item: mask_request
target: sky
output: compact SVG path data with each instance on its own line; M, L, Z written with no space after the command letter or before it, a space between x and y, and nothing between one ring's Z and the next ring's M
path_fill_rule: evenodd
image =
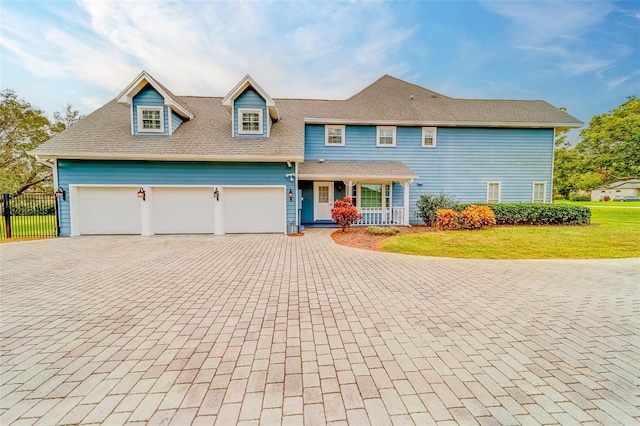
M18 96L51 115L69 103L86 115L114 98L144 69L176 95L224 96L247 74L251 75L271 97L346 99L386 73L451 97L491 99L543 99L588 124L593 116L611 111L632 95L640 96L640 1L407 1L277 2L168 1L1 1L0 6L0 89L13 89ZM576 142L579 131L573 130L569 139Z

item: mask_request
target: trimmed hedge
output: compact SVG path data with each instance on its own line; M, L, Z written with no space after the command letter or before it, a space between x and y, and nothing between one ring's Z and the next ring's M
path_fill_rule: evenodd
M591 216L591 212L588 207L562 204L538 204L516 203L503 203L498 204L475 204L478 205L486 205L494 212L496 220L496 224L501 225L577 225L590 224ZM458 212L462 212L466 208L472 205L472 202L467 204L459 204L453 209Z
M55 214L55 201L51 200L46 202L23 202L19 201L11 203L10 211L12 216L46 216Z

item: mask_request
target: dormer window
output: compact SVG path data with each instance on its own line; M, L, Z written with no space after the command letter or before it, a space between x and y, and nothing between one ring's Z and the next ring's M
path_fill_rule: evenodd
M238 134L263 134L263 109L238 109L239 124L238 129Z
M163 107L137 106L138 128L138 132L164 132L164 114Z

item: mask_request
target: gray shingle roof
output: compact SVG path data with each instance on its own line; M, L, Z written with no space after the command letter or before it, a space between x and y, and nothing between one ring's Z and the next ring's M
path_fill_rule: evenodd
M330 179L359 180L372 178L379 179L385 179L402 180L415 179L419 177L407 166L401 162L363 161L315 161L311 162L304 162L299 165L298 172L299 179L315 180Z
M247 160L278 161L302 161L304 157L304 135L305 123L364 124L380 124L454 126L552 127L579 127L583 123L544 101L456 99L448 97L386 75L347 100L274 99L282 119L273 124L269 138L232 138L231 113L224 108L220 97L175 96L163 86L160 86L184 108L194 115L194 119L184 122L172 136L131 136L130 108L113 100L35 149L32 153L47 157L70 158L103 158L241 161Z

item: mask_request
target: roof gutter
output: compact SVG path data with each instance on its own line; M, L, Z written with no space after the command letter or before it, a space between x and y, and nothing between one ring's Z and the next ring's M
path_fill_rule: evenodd
M288 162L304 161L304 156L224 156L202 155L177 155L155 154L129 154L81 153L29 152L29 154L41 159L54 159L58 158L63 159L94 160L135 160L148 161L152 160L159 161L214 161L219 162L223 161L230 162L243 162L247 161L266 162Z
M303 120L308 124L340 124L363 125L386 125L409 126L461 127L485 127L508 128L581 128L585 123L557 123L535 122L491 122L469 121L425 121L403 120L376 120L354 119L315 118L307 117Z
M299 173L298 178L301 180L397 180L395 181L402 180L418 179L420 177L417 175L352 175L326 174L303 174Z

